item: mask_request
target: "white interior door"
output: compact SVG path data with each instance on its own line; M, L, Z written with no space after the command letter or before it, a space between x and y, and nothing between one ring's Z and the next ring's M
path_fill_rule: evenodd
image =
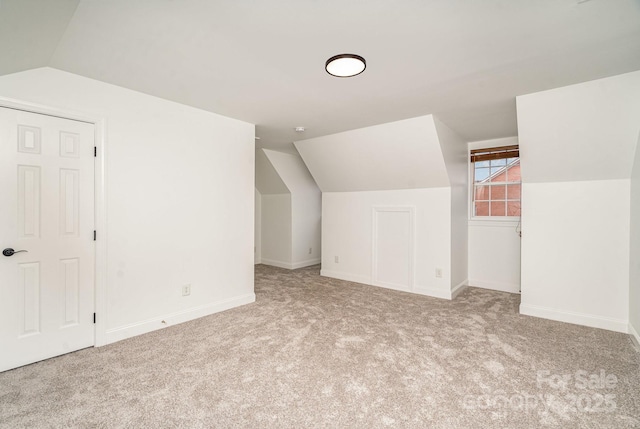
M86 123L0 107L0 249L23 251L6 257L7 250L0 256L0 371L6 370L94 345L94 204L94 125Z

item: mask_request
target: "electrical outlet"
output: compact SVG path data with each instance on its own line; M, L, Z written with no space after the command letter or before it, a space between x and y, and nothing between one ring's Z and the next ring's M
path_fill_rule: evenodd
M182 286L182 296L186 296L190 295L191 291L191 285L189 284Z
M443 275L442 270L441 268L436 268L435 272L435 276L438 278L442 278Z
M334 262L337 263L339 263L339 256L335 256L334 258Z
M311 256L312 252L312 247L310 247L308 251L308 255L309 253Z

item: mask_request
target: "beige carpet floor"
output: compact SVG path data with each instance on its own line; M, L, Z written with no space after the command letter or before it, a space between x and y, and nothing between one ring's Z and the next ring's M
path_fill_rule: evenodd
M0 374L0 428L302 428L306 427L413 428L640 428L640 357L627 335L518 315L519 296L469 287L453 302L319 277L319 266L291 271L260 265L256 267L256 303L99 348L87 349Z

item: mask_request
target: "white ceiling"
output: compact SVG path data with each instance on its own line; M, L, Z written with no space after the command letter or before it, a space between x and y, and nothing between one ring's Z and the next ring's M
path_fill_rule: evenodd
M640 0L242 0L81 0L72 17L70 12L78 1L56 0L0 0L0 24L11 23L11 29L0 28L0 74L46 65L257 124L258 147L295 151L290 142L433 113L468 141L516 135L515 96L640 69ZM367 59L367 71L347 80L331 77L323 69L328 57L344 52L360 54ZM301 137L292 128L303 125L308 129Z

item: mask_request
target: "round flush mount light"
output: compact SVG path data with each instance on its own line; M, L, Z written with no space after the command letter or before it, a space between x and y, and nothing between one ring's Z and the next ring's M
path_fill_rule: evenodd
M363 72L366 68L366 60L361 56L354 54L340 54L330 58L326 61L325 68L330 75L338 77L350 77L355 76Z

